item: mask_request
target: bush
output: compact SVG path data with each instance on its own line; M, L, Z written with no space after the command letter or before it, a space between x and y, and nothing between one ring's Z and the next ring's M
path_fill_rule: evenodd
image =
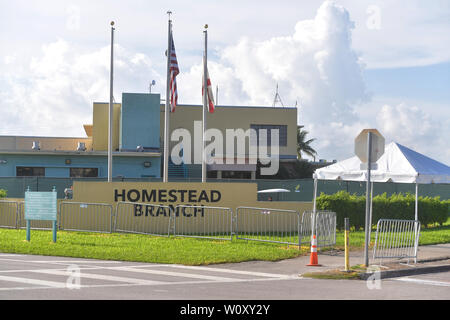
M317 199L317 210L330 210L336 212L337 222L337 229L344 229L344 218L349 218L351 226L357 230L363 228L365 224L365 213L366 201L365 196L352 195L345 191L340 191L332 195L321 194ZM372 207L372 224L375 226L379 219L395 219L414 220L415 212L415 195L409 193L405 194L394 194L389 197L384 193L373 198ZM449 207L450 201L440 201L439 197L418 197L418 210L419 220L424 227L436 223L441 225L448 219Z
M0 189L0 199L3 198L5 198L7 195L7 191L3 189Z

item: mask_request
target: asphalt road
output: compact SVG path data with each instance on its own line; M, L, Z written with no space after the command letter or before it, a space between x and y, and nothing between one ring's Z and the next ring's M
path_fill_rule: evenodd
M200 267L82 259L74 258L5 254L0 254L0 300L117 300L249 300L262 300L349 299L354 300L377 299L405 299L446 300L450 299L450 272L439 273L380 280L375 277L370 282L359 280L322 280L303 278L295 271L295 260L290 262L290 268L283 268L284 264L261 262L253 262L246 264L231 264ZM264 267L273 265L277 267Z

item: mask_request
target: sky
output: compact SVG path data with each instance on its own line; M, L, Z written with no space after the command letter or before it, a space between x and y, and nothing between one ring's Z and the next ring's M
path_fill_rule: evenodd
M218 87L218 105L272 106L278 83L280 96L284 106L298 106L298 121L315 141L311 145L318 153L316 159L342 160L354 155L354 139L363 128L377 128L388 143L395 141L448 165L450 161L450 1L390 0L329 1L283 0L277 1L253 0L143 1L98 0L94 1L0 0L0 104L1 116L0 135L70 136L85 137L82 125L92 123L92 103L109 101L110 21L115 21L115 45L114 98L119 103L123 92L149 92L149 83L156 80L151 93L159 93L165 99L167 30L167 11L172 11L173 33L180 71L177 79L179 104L201 104L201 85L204 24L208 24L208 68L213 87Z

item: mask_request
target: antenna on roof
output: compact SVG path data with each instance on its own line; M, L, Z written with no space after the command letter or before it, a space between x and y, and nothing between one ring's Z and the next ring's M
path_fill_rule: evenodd
M284 106L284 105L278 92L278 84L277 82L276 88L276 92L273 104L273 107L275 107L277 102L280 102L283 108Z
M149 93L151 93L151 89L153 85L154 86L156 83L155 79L154 81L153 79L149 85Z
M216 85L216 107L218 104L218 95L219 89L218 85Z

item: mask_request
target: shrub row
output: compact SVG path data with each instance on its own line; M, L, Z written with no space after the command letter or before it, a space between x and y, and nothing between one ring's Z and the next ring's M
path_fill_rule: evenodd
M365 222L365 216L366 200L365 196L352 195L345 191L340 191L332 195L321 194L317 199L317 210L330 210L336 212L337 220L337 229L344 229L344 218L349 218L350 224L357 230L364 228ZM376 225L379 219L395 219L414 220L415 212L415 195L409 193L405 194L394 194L389 197L384 193L373 198L372 207L372 225ZM437 223L441 226L448 218L450 201L440 201L439 197L418 197L418 214L419 220L424 227L428 225Z

